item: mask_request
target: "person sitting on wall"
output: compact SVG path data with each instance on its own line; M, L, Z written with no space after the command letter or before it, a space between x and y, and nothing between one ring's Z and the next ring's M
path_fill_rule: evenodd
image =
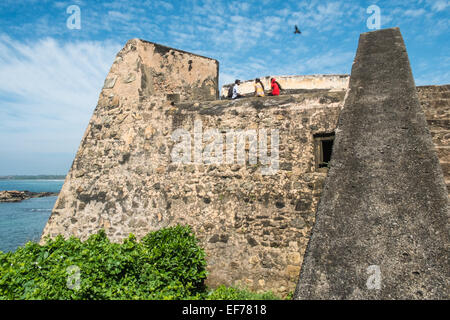
M278 82L277 82L275 78L271 78L271 89L272 89L271 93L268 94L271 96L276 96L280 95L280 91L281 87Z
M255 81L255 96L262 97L264 96L264 90L265 90L264 86L259 78L256 78Z
M238 87L240 84L240 80L237 79L235 82L235 83L233 87L232 99L242 98L243 97L240 93L239 95L238 88Z

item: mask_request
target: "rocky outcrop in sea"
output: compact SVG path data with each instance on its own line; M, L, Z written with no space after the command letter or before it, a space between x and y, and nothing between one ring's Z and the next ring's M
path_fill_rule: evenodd
M19 191L13 190L11 191L0 191L0 202L19 202L27 199L54 196L58 196L58 193L54 192L41 192Z

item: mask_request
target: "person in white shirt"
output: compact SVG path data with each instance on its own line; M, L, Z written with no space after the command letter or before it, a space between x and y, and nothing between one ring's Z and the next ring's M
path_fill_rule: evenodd
M233 85L233 90L232 99L235 99L243 97L240 93L239 95L238 88L239 84L240 86L240 80L236 80L234 86Z

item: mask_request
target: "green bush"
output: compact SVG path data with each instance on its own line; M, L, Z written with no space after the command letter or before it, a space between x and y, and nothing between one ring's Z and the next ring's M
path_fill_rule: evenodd
M15 252L0 253L0 300L11 299L37 299L42 300L51 299L64 300L68 299L113 300L123 299L132 300L140 299L151 300L175 299L242 300L269 300L280 299L271 292L261 293L254 293L246 289L221 286L214 290L208 291L204 284L207 275L205 255L189 226L176 226L149 233L138 243L132 234L122 243L111 243L103 230L91 236L83 242L73 236L66 240L61 236L47 240L44 246L34 242L29 242L23 247L18 248Z
M60 236L54 239L48 239L44 246L31 242L13 252L4 253L0 252L0 299L148 299L201 299L205 291L206 266L205 255L189 227L176 226L150 233L139 242L132 235L121 244L110 242L103 230L83 242L73 237L67 240ZM77 274L70 274L71 269L79 270L79 283L75 282Z
M231 287L226 287L222 285L217 288L209 293L206 297L207 300L280 300L280 298L271 292L255 293L246 289L243 289Z

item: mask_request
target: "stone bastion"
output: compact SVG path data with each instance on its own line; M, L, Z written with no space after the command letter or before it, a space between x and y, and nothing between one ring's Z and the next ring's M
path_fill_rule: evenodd
M213 287L220 284L245 286L256 291L269 289L284 296L295 289L305 251L315 219L315 214L330 161L335 129L345 99L349 76L302 76L278 78L284 88L303 89L300 93L260 98L252 97L235 100L218 100L218 61L138 39L133 39L119 52L106 79L98 102L42 236L76 236L83 239L103 228L112 241L121 241L132 232L139 239L150 231L178 224L190 224L206 252L209 275L206 283ZM433 102L437 94L442 95L436 100L449 99L447 86L419 88L429 120L436 126L435 143L443 148L440 154L442 163L447 163L450 134L448 130L448 101L443 105Z

